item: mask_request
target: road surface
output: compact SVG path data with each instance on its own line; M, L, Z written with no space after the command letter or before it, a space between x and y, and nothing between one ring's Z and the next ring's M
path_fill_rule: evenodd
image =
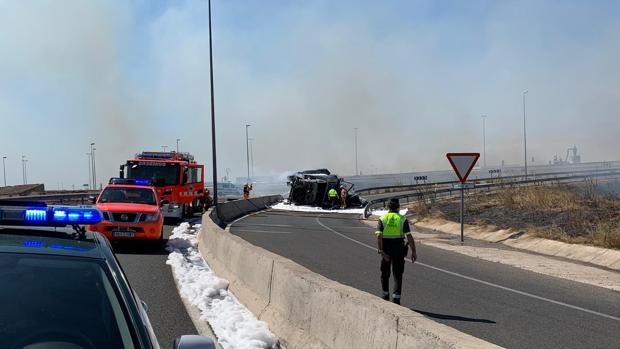
M113 243L115 253L131 284L141 298L149 306L148 315L157 336L160 345L166 348L171 348L175 337L186 334L198 334L182 302L173 278L171 267L166 264L168 253L164 248L144 247L143 243L133 241L121 244ZM164 226L165 239L169 237L176 224ZM200 218L195 218L190 222L199 223Z
M419 244L418 249L419 264L407 263L405 269L402 305L425 315L434 320L506 348L620 348L620 293L605 289L546 276L500 264L487 262L459 254ZM252 243L290 259L328 278L376 295L380 294L379 263L373 229L362 223L353 215L317 214L269 210L243 218L232 225L230 231Z

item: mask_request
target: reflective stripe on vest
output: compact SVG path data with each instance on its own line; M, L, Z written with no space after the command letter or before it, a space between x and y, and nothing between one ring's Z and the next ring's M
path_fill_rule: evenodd
M383 225L383 238L404 238L403 229L405 218L398 213L394 212L389 212L380 217Z

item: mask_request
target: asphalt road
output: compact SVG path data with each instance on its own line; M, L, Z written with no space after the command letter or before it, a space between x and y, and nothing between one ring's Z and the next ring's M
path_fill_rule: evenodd
M164 247L158 248L136 241L124 243L113 243L115 253L132 287L149 307L148 314L160 344L165 348L171 348L175 337L186 334L198 334L182 302L173 278L171 267L166 264L168 253ZM178 224L164 225L165 239L169 237L173 228ZM193 219L198 223L199 218Z
M620 293L587 285L537 274L501 264L488 262L443 250L418 244L419 264L407 263L405 269L402 305L425 315L434 320L506 348L620 348ZM243 219L231 225L231 232L254 244L290 259L331 279L373 294L380 295L379 262L373 230L353 216L332 214L324 215L294 212L266 211Z

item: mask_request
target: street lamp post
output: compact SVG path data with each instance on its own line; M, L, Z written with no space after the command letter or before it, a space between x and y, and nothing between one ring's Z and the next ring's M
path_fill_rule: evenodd
M179 150L179 143L181 139L177 138L176 141L176 151L178 154Z
M94 147L95 143L91 141L90 146L90 169L91 167L90 184L92 190L96 189L95 179L94 172L95 168L94 161Z
M217 208L218 202L217 177L216 140L215 110L214 91L213 61L212 36L211 4L211 0L208 0L208 5L209 41L209 50L210 72L210 89L211 107L212 139L212 145L213 189L213 205Z
M247 181L249 184L250 180L250 171L249 152L249 137L248 128L252 125L247 124L245 125L246 135L246 150L247 170Z
M358 151L357 138L357 134L358 128L354 128L355 142L355 174L356 176L359 175L358 168Z
M250 166L251 170L250 173L253 178L254 176L254 171L253 164L254 160L253 151L253 144L254 138L249 138L250 152Z
M524 90L522 94L523 104L523 122L524 148L524 154L525 174L525 175L526 180L528 175L527 158L527 148L526 127L526 95L529 91L528 90Z
M486 157L486 134L485 123L487 116L488 115L481 115L481 116L483 123L483 165L486 169L487 166Z
M26 164L27 160L25 159L25 155L22 155L22 167L23 183L24 185L27 184Z
M86 153L86 154L88 158L88 163L89 181L88 188L91 190L93 190L92 185L92 157L92 153Z
M4 155L2 159L3 161L3 173L4 183L4 187L8 186L7 185L6 176L6 168L5 161L7 157L5 156Z

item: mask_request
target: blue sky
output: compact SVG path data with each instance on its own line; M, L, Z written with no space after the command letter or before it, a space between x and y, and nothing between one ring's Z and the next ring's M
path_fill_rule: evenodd
M481 151L481 114L487 114L487 163L520 163L522 156L522 91L527 88L528 150L539 165L577 144L585 161L617 159L620 94L618 64L620 53L620 2L608 1L214 1L214 44L219 173L230 167L234 176L245 174L245 123L252 123L256 174L281 173L309 167L328 167L342 174L352 174L353 127L360 128L360 166L363 172L389 172L449 168L443 155L447 151ZM210 145L207 14L206 0L64 1L62 7L52 0L21 2L0 0L0 147L0 154L8 156L7 177L10 184L21 183L21 154L28 156L29 181L44 182L51 188L84 184L88 178L86 153L92 140L97 143L99 177L103 180L117 173L119 163L137 151L175 145L175 138L181 138L181 149L194 153L201 161L210 162Z

